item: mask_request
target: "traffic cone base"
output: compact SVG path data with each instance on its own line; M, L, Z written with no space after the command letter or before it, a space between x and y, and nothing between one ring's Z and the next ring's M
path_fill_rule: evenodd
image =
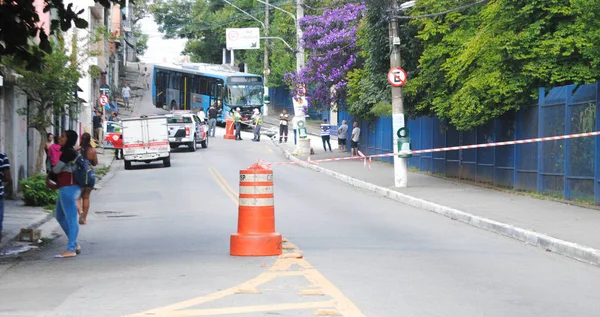
M230 241L230 254L234 256L276 256L282 254L282 236L277 233L273 233L269 234L251 235L232 234Z

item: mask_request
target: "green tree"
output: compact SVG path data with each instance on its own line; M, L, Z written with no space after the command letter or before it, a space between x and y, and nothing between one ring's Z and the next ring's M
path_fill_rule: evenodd
M148 47L148 35L141 32L140 27L136 25L133 27L134 35L135 39L136 37L136 43L135 48L137 57L138 56L143 56L146 51Z
M27 116L30 128L37 130L42 140L45 140L47 131L54 123L54 116L60 116L66 114L73 118L79 113L79 100L76 95L78 88L77 84L80 77L79 65L73 62L76 58L78 52L72 51L69 55L62 44L53 48L52 53L47 53L43 55L41 70L32 71L27 68L28 65L14 59L5 61L7 65L19 75L16 83L27 96L30 104L27 108L17 109L20 115ZM38 156L35 166L35 173L41 172L44 162L44 156L45 142L42 141L38 151Z
M380 116L391 116L391 92L387 77L390 66L389 22L391 17L392 0L366 0L367 10L365 16L361 22L357 37L357 44L361 49L356 69L348 74L348 95L347 106L350 113L361 119L372 120ZM401 44L400 49L402 60L401 65L407 72L409 78L415 75L419 57L422 51L421 41L415 38L418 30L416 26L409 24L408 20L400 20L399 25ZM410 106L415 98L411 96L405 96L405 102L409 115L416 115Z
M595 15L600 8L600 2L596 0L569 0L533 1L499 0L433 18L415 19L413 23L419 27L418 38L423 41L424 48L416 74L407 82L405 93L417 100L413 105L418 111L430 112L451 123L461 130L473 128L520 106L530 104L537 96L538 87L593 82L600 79L600 61L599 54L600 24ZM441 11L457 6L454 0L419 0L414 11L415 15Z
M88 28L88 22L78 16L84 12L84 10L74 12L72 3L65 6L64 0L44 0L45 11L52 10L57 18L51 21L50 28L50 34L46 34L42 27L39 25L40 19L32 0L12 0L10 1L0 1L0 44L0 58L7 56L13 56L17 59L23 61L29 69L38 69L43 61L46 53L50 53L53 48L49 39L49 35L57 35L60 31L64 32L70 29L73 24L78 28ZM110 8L111 3L125 5L125 0L94 0L94 2L100 4L106 8ZM32 41L37 36L39 41Z

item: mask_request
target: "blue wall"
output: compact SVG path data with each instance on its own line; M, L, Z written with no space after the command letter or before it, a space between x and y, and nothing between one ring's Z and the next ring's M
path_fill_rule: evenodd
M593 201L600 206L600 136L575 139L506 146L414 155L409 161L410 166L425 171L445 176L492 184L498 186L555 195L568 199ZM413 150L525 139L596 131L600 130L600 83L579 86L575 85L558 87L548 90L540 88L538 103L507 114L478 128L462 132L434 117L422 117L408 121ZM392 121L390 117L381 117L374 122L358 121L361 129L360 150L366 155L392 153ZM289 92L282 89L272 89L272 101L277 95L277 103L285 106L287 110L293 112ZM337 120L347 120L350 126L354 120L347 111L339 111ZM327 114L313 111L310 118L320 119ZM383 161L392 162L392 157L385 157Z

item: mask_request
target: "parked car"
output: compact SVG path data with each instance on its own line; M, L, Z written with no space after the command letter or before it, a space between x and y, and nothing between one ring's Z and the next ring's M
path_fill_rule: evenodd
M202 148L208 148L208 126L206 121L202 122L199 117L190 111L173 111L166 115L169 137L169 144L172 150L183 145L187 146L192 152L196 151L198 142Z

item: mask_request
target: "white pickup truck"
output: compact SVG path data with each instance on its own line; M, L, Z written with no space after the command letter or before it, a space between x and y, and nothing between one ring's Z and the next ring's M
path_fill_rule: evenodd
M194 152L197 148L197 143L200 143L202 148L208 148L208 127L206 122L201 122L198 116L197 116L190 111L183 110L181 111L173 111L166 115L168 124L169 140L169 144L172 149L175 149L182 145L184 145L188 147L190 151Z
M142 162L149 163L153 161L162 161L165 167L171 167L169 140L166 117L162 116L142 116L140 117L122 119L123 151L124 165L126 170L130 170L133 162Z

